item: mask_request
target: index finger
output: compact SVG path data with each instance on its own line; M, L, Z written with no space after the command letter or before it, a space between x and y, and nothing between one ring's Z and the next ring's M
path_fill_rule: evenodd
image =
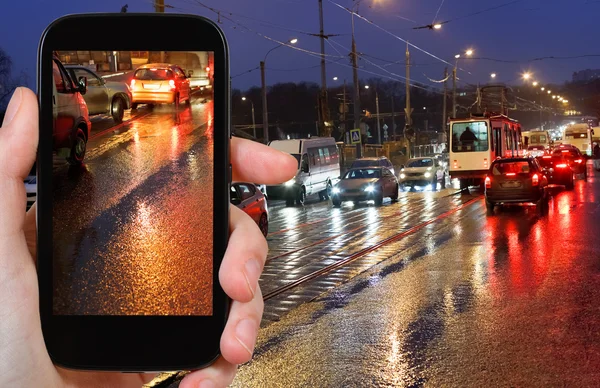
M291 155L256 142L244 139L233 137L231 141L231 160L233 171L233 181L242 181L261 184L277 184L285 182L293 178L298 169L298 161Z

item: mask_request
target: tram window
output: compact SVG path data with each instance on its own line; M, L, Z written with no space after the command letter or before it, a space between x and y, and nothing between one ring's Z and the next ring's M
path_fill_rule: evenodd
M474 122L452 123L452 152L476 152L487 151L489 148L488 127L486 121L478 121Z

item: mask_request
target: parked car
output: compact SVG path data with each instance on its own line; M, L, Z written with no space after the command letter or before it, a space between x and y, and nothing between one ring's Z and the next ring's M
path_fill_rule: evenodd
M548 184L554 184L563 185L568 190L572 190L574 187L574 174L567 160L560 154L558 155L546 155L536 158L548 180Z
M332 190L332 202L333 206L338 207L345 201L351 201L355 202L373 200L376 206L381 206L385 197L389 197L394 201L398 199L399 193L398 180L387 168L379 167L373 168L359 168L349 170L340 181Z
M340 167L338 150L334 138L320 138L316 137L308 139L278 140L269 142L269 146L278 150L289 153L298 160L298 170L294 178L282 185L267 186L267 192L270 199L286 199L286 206L293 206L295 201L297 205L303 205L307 196L318 193L321 200L329 200L331 189L340 177Z
M131 108L131 92L127 83L107 81L96 73L84 66L74 65L66 65L65 67L73 80L81 80L84 76L87 80L87 92L84 96L88 109L90 115L106 114L111 116L116 123L121 123L124 115L124 111Z
M147 64L137 68L131 81L130 87L132 94L132 109L137 109L139 104L173 104L177 106L184 101L188 106L191 102L191 94L190 81L183 71L179 66L171 64Z
M384 167L391 171L395 175L394 167L390 160L387 157L383 156L381 157L368 157L355 160L351 165L350 169L360 168L375 167Z
M491 165L488 173L485 179L485 201L487 210L489 214L493 213L495 206L514 203L534 203L541 212L547 204L549 194L547 190L548 182L542 168L535 158L507 158L495 160Z
M421 157L411 159L407 162L406 166L402 166L399 176L400 187L403 189L408 186L412 189L416 186L424 186L431 185L432 190L437 190L437 183L440 182L442 188L445 188L446 176L446 168L441 164L443 163L440 159L431 157Z
M83 162L90 133L91 127L87 105L83 96L87 91L87 81L85 77L80 80L76 85L71 78L59 59L55 56L53 60L53 133L54 137L53 148L58 156L64 156L69 163L73 165L78 165Z
M256 222L264 236L266 237L268 233L268 224L269 218L267 201L265 197L255 184L244 182L232 182L231 187L230 200L232 204L236 206L245 212Z
M30 174L24 181L26 192L27 197L27 201L26 210L29 210L37 198L37 191L36 176L34 171L32 176L30 172Z

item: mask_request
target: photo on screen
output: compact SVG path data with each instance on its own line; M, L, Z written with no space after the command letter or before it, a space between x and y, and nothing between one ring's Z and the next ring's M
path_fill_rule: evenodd
M209 316L213 314L213 205L214 131L213 80L214 56L212 52L146 51L54 51L53 56L53 172L52 177L53 211L53 314L58 315L161 316Z

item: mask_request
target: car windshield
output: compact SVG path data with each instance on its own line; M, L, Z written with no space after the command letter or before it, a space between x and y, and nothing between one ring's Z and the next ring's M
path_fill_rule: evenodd
M493 167L493 175L516 174L529 174L531 169L528 161L513 161L509 162L503 162L495 163Z
M381 170L377 169L356 169L348 171L344 177L344 179L365 179L380 178L381 174Z
M134 78L140 80L167 80L173 78L173 72L168 69L161 69L148 68L144 69L138 69L135 73Z
M377 166L379 165L379 161L377 160L372 160L366 159L364 160L357 160L352 163L352 168L357 168L373 166Z
M407 167L412 168L426 167L430 167L433 166L433 159L413 159L408 161L407 166Z

